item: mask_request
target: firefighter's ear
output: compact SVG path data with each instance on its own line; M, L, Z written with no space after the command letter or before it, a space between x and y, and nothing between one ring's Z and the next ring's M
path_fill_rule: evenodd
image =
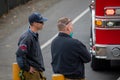
M69 26L67 26L66 29L68 31L70 31L71 30Z

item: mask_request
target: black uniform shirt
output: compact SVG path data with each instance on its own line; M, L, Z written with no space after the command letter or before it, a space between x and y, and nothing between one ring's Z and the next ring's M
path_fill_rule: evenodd
M44 67L43 59L40 46L39 44L38 37L39 36L38 33L35 33L30 30L26 31L20 38L18 43L18 47L19 47L16 53L16 56L17 62L19 66L22 70L29 71L30 67L31 66L40 71L44 71L45 70Z
M58 73L66 75L64 76L71 79L85 78L84 67L84 63L86 63L90 61L91 59L90 53L87 51L86 46L79 41L70 37L70 36L64 33L59 33L58 37L55 38L52 43L51 47L52 59L52 64L51 62L53 69L54 73Z

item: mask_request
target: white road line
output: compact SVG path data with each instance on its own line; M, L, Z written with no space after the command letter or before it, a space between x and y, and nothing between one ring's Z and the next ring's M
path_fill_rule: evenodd
M79 15L71 22L74 24L81 18L89 11L89 8L86 9ZM50 43L51 45L52 40L56 38L54 37L57 37L58 33L54 36L44 44L41 46L41 49L43 49L49 45Z
M58 33L54 36L44 44L41 46L41 49L43 49L49 45L52 41L52 40L56 38L54 37L57 37Z
M88 8L84 11L73 20L72 23L74 24L81 18L89 11L89 8Z

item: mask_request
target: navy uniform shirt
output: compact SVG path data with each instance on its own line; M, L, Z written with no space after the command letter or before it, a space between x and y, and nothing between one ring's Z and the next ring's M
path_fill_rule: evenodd
M22 70L29 71L30 70L30 66L34 67L36 70L40 71L44 71L45 70L44 66L43 59L42 55L41 50L38 39L38 33L35 33L30 30L26 31L20 38L18 44L18 49L16 53L16 56L17 62L19 66Z
M53 41L51 46L52 60L52 64L51 62L53 69L54 73L58 73L62 74L67 78L74 79L85 78L84 67L84 63L86 63L90 61L91 60L91 56L86 47L86 46L79 41L70 37L68 34L63 33L59 33L59 34Z

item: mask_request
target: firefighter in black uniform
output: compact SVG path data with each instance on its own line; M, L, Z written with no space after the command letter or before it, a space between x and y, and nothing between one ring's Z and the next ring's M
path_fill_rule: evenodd
M43 60L43 59L40 46L39 43L39 38L38 31L42 29L45 21L47 21L47 19L42 17L41 14L37 13L34 13L29 16L29 20L30 26L28 30L23 34L22 35L19 40L18 45L18 49L16 53L16 56L17 62L19 66L22 71L19 71L23 73L24 74L20 75L21 79L24 80L45 80L45 77L43 75L43 71L45 71Z
M67 18L60 18L60 20L58 22L58 26L59 32L58 36L54 39L51 45L52 61L53 72L59 74L63 74L65 76L65 80L85 80L85 76L84 63L87 63L91 61L91 56L86 47L83 43L76 39L72 38L73 33L73 29L71 20Z

